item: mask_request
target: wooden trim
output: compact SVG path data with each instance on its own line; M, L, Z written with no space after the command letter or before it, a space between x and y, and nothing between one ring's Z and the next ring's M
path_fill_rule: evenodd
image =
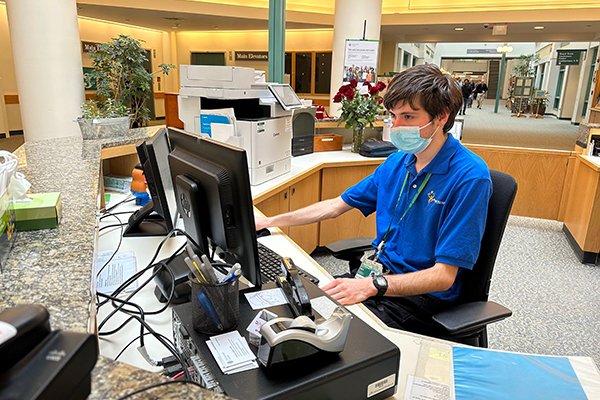
M164 99L164 97L165 93L163 92L154 92L154 99Z
M597 172L600 172L600 164L593 159L592 160L591 156L583 155L579 154L578 157L585 165L589 167L593 170Z
M101 148L101 160L103 160L121 156L135 154L137 155L136 144L128 144L124 145L118 146L113 147Z
M477 150L499 151L509 153L526 153L540 155L559 155L566 156L575 155L573 151L559 150L538 149L534 148L513 147L490 145L481 145L475 144L461 143L466 147L472 151Z
M5 100L5 104L19 104L19 99L17 94L5 94L4 96Z
M318 172L326 168L362 166L373 165L379 165L385 161L385 158L373 158L357 161L346 161L324 162L315 165L290 179L285 181L274 187L253 197L253 203L257 204L265 200L284 189L297 183L313 173Z

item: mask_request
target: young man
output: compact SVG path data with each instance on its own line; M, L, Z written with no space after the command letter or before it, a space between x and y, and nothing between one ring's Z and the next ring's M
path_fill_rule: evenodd
M372 174L335 199L326 200L296 211L269 218L257 218L257 229L265 227L302 225L336 217L356 207L366 216L374 212L377 216L377 237L373 243L379 262L391 273L359 279L351 278L337 278L322 289L341 303L347 305L362 302L389 326L424 334L435 335L440 334L431 319L432 315L450 306L460 292L462 271L473 267L478 255L487 215L487 207L492 188L486 164L476 155L465 148L448 133L463 102L460 89L451 76L443 73L434 65L419 65L397 74L388 87L383 103L390 113L394 124L391 135L392 141L401 151L392 155Z
M477 109L481 109L482 104L485 97L485 94L488 90L488 88L484 80L480 81L478 85L476 86L475 91L477 103Z

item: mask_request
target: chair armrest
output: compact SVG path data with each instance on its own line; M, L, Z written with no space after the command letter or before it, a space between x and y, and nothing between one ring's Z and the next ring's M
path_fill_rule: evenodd
M372 244L374 238L370 237L363 237L359 238L354 238L337 241L329 244L325 247L333 256L337 258L341 254L348 252L362 252L373 249Z
M432 319L445 328L450 334L454 335L469 334L481 330L488 324L502 320L512 315L512 311L494 302L489 301L487 302L474 302L461 304L439 313L432 316Z

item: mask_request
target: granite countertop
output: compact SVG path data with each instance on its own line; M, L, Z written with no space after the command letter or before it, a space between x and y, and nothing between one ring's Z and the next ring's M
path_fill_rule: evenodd
M100 156L102 148L135 143L151 136L163 127L151 127L131 130L128 136L111 139L85 140L78 136L27 142L15 152L19 160L18 171L24 173L31 186L31 193L60 192L62 199L62 220L56 229L16 232L13 238L13 247L0 275L0 310L26 304L41 304L49 310L51 328L82 332L93 332L96 328L89 326L90 317L94 319L91 290L96 238L96 215L99 203ZM116 398L142 387L169 380L165 377L100 357L92 375L92 399ZM181 384L164 386L151 392L163 398L224 398L194 386Z

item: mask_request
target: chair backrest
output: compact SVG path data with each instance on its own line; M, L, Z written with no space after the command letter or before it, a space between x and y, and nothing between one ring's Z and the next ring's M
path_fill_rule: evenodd
M487 218L484 234L482 238L480 252L472 271L464 271L462 277L462 286L461 293L457 301L461 303L480 301L487 301L492 274L501 241L517 190L517 183L513 177L505 173L494 170L490 170L493 192L489 202Z

